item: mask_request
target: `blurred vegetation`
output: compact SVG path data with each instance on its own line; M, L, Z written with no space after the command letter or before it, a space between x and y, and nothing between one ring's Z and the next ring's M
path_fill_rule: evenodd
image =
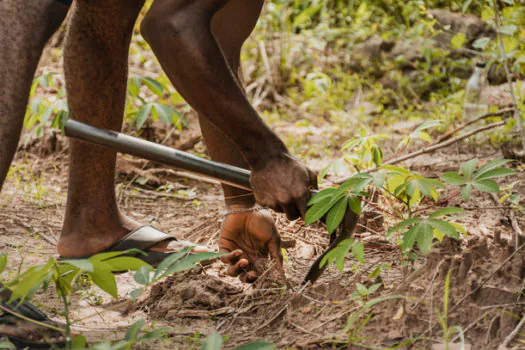
M496 5L492 0L429 1L370 0L366 1L344 0L273 0L267 2L257 28L245 46L243 57L247 94L266 120L274 126L281 122L292 123L298 128L304 128L305 138L312 134L311 127L329 124L335 129L331 137L318 140L319 147L311 147L301 139L285 140L296 154L302 157L322 157L339 148L348 138L373 134L373 130L400 122L417 122L421 120L441 120L441 131L462 119L463 88L476 60L489 61L494 71L501 71L502 58L495 33L495 5L501 10L501 32L514 77L519 77L525 74L525 5L512 0L499 1ZM138 23L130 52L130 70L129 91L125 119L129 126L140 134L158 121L177 129L175 133L184 132L191 110L170 84L140 33ZM25 141L43 136L47 128L59 128L68 117L62 75L47 71L36 80L32 92L33 98L26 117L26 128L33 131ZM456 30L455 25L439 24L434 11L440 9L482 18L486 25L485 31L473 38ZM61 50L54 50L55 60L60 58ZM502 142L502 136L495 136L493 142ZM149 0L143 12L149 7Z

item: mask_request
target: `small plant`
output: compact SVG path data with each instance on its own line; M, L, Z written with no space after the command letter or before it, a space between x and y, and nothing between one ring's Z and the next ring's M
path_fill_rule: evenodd
M17 301L21 303L31 300L35 293L42 289L46 291L51 284L55 285L57 294L64 306L66 323L65 333L67 349L83 349L86 345L86 338L82 335L71 338L71 329L72 323L70 317L69 302L71 294L75 291L75 285L84 284L87 276L95 285L116 299L118 296L115 273L126 271L136 271L134 278L137 282L146 286L169 275L191 269L201 261L215 259L225 254L223 253L202 253L190 254L192 248L187 248L182 251L169 256L154 270L150 265L139 259L129 255L145 253L137 250L131 250L123 252L109 252L97 254L87 259L69 259L57 260L49 257L47 264L31 267L11 280L3 282L13 293L9 302ZM141 331L146 322L139 320L128 331L124 340L113 344L97 345L89 349L130 349L134 343L153 339L159 337L166 332L166 329L150 331L145 333ZM7 265L7 254L0 254L0 274ZM132 292L132 298L136 299L144 289L140 288ZM62 330L49 326L58 331ZM155 273L151 279L151 272ZM144 333L140 338L139 333Z

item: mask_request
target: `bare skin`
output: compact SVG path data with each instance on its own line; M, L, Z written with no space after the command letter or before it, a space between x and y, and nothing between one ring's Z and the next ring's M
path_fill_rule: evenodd
M142 30L173 84L199 114L201 127L212 159L251 169L254 194L224 185L226 205L232 208L250 208L257 202L295 218L304 213L310 187L316 186L314 174L290 155L282 142L261 120L244 95L239 57L243 43L253 30L264 0L156 0L143 23ZM121 128L126 89L127 57L133 26L142 5L142 0L78 0L72 15L65 53L65 67L71 118L96 126L117 130ZM115 165L115 152L72 140L71 145L68 199L63 231L57 246L58 252L65 257L82 257L102 251L140 225L119 212L114 191ZM63 19L68 7L46 0L26 4L6 20L14 23L0 23L0 27L17 28L24 35L11 35L16 39L0 41L0 45L7 45L1 52L13 52L5 61L11 62L27 55L27 63L4 73L15 88L0 91L1 103L9 107L0 109L0 121L7 127L0 129L0 184L3 181L17 144L31 80L44 44ZM280 238L272 219L266 211L229 214L221 227L220 249L231 253L224 260L229 263L228 273L248 279L254 260L271 255L281 263ZM41 17L48 27L34 25L35 18L51 6L62 8L58 16ZM19 6L17 0L4 0L3 4ZM171 249L165 245L154 248L165 251ZM28 7L33 12L22 18Z

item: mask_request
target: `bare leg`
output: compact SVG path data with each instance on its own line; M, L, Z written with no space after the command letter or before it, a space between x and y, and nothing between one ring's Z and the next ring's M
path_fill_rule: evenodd
M244 95L240 59L241 46L251 33L261 12L264 0L240 0L222 1L225 5L214 13L213 4L221 1L205 1L184 6L184 1L171 1L157 0L143 23L143 33L149 41L172 82L194 108L199 112L201 128L211 157L215 160L249 169L249 163L246 158L246 148L242 154L234 141L239 134L242 138L250 139L249 127L261 122ZM252 281L257 277L252 265L258 258L265 258L271 253L282 271L282 258L280 250L280 238L271 215L266 211L249 211L241 213L229 214L222 223L219 244L221 251L234 252L223 261L230 263L226 273L235 276L239 275L243 281ZM230 208L250 208L256 203L252 193L229 186L223 186L226 203ZM236 123L229 118L230 113L240 112L236 107L244 108L246 113L251 116L240 130L225 130L225 126ZM211 32L206 32L206 28L201 20L208 18ZM222 98L225 104L214 104ZM190 65L195 57L197 61L195 66ZM201 54L206 54L206 58L203 62ZM242 250L240 257L234 254ZM251 140L255 144L258 137ZM215 102L209 99L212 94ZM266 140L271 142L273 135ZM219 90L223 95L216 95ZM267 128L263 124L261 129Z
M264 0L233 0L216 14L212 22L212 31L231 70L235 75L239 86L244 86L240 58L242 46L253 30L260 15ZM199 119L203 135L207 145L210 156L214 160L248 169L249 166L239 150L229 138L216 126L205 117L200 114ZM228 206L236 206L249 207L255 205L255 199L251 192L223 184L225 201Z
M126 90L128 52L134 24L143 4L143 0L77 0L72 15L65 51L65 70L71 118L88 124L114 130L120 130L122 124ZM137 223L121 215L117 205L114 186L116 154L106 149L75 140L70 141L70 163L68 196L65 221L62 234L58 243L57 250L63 257L81 257L103 251L131 230L137 227Z
M277 210L284 211L289 218L295 218L304 213L309 196L309 186L315 187L315 174L290 155L283 142L267 127L248 101L236 76L233 72L223 51L212 31L212 20L222 10L226 10L228 6L237 7L243 4L245 9L255 7L260 8L260 2L247 0L240 2L233 0L156 0L142 24L143 35L149 43L171 81L186 100L199 114L203 115L229 138L238 148L252 171L250 182L257 202ZM236 29L234 25L241 26L249 21L242 17L237 24L233 22L228 34L234 35Z
M45 44L62 23L67 13L69 7L54 0L24 1L13 0L2 0L0 4L0 63L0 75L3 80L0 86L0 190L5 179L18 144L28 101L28 97L33 77Z

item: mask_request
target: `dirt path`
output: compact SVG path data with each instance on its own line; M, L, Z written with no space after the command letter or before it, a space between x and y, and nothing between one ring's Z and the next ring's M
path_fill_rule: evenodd
M120 300L115 301L93 288L75 295L72 307L77 330L87 334L92 342L98 339L118 339L129 325L139 318L146 318L151 325L174 327L168 338L154 348L198 348L203 335L215 332L229 336L228 347L260 339L270 340L285 348L333 348L345 343L352 333L353 349L363 344L387 347L423 335L440 341L442 334L437 322L435 309L443 310L443 285L447 269L456 266L451 282L449 326L458 325L466 332L466 342L478 349L495 348L515 326L525 303L520 297L525 255L515 254L512 244L513 228L507 220L505 211L498 208L488 196L476 196L462 222L469 234L460 243L448 242L435 247L428 259L420 259L410 268L403 266L396 243L384 237L388 227L388 218L377 219L377 213L366 213L356 236L365 242L365 264L361 265L349 257L343 274L331 267L316 285L307 289L300 289L300 282L316 256L325 248L328 240L322 227L306 227L300 222L290 222L280 215L275 216L283 238L296 241L296 247L287 251L285 265L290 289L266 279L254 286L243 285L236 279L218 276L223 267L219 261L197 273L192 272L166 279L151 289L135 304L128 303L127 293L136 288L131 273L118 276ZM19 155L2 195L0 217L0 248L9 253L9 272L42 262L55 254L54 243L60 232L65 203L67 164L64 153L37 160L26 154ZM217 247L217 236L223 207L220 190L217 186L172 177L172 185L177 196L189 195L188 199L178 199L145 186L137 187L121 176L117 189L121 206L125 213L143 223L151 224L176 236ZM464 157L445 153L419 160L419 171L428 174L452 170ZM391 298L369 309L350 299L357 282L370 286L375 283L384 284L369 300L385 297ZM58 299L49 291L36 297L42 308L60 320ZM377 267L381 267L380 274L369 276ZM349 324L356 312L362 315ZM367 315L372 315L368 323L363 323ZM519 176L523 183L525 176L522 170Z

